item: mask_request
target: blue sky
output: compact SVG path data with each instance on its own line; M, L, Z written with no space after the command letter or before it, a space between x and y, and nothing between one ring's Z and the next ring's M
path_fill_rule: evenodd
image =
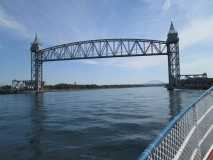
M171 20L173 21L176 29L179 33L180 39L180 52L181 74L207 72L209 77L213 77L213 65L212 61L213 57L212 47L213 41L213 0L158 0L156 1L144 0L62 0L58 1L46 0L0 0L0 52L1 56L0 63L0 85L6 84L10 84L12 79L30 79L30 45L34 37L37 32L43 48L50 46L74 41L104 38L144 38L165 40ZM123 83L141 83L154 80L168 81L167 70L167 57L135 57L131 58L103 59L92 60L49 62L44 64L44 80L48 83L52 84L62 82L72 83L76 81L78 83L114 84Z

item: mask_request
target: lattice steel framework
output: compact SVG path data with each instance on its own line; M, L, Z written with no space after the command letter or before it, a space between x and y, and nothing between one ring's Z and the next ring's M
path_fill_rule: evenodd
M31 81L35 82L34 83L34 90L36 90L36 92L40 92L41 91L43 87L42 74L43 69L42 68L42 55L39 49L39 43L37 37L38 36L36 36L34 41L31 46Z
M32 57L31 61L32 63L31 80L35 80L35 90L40 91L42 88L42 62L53 61L74 60L83 59L106 58L120 57L143 56L151 56L166 55L168 56L169 72L169 80L170 88L172 89L176 83L179 76L179 56L178 41L174 41L169 37L175 37L174 34L177 36L177 33L170 33L171 31L171 26L169 32L167 41L152 40L142 39L105 39L82 41L76 42L54 46L49 48L43 49L39 49L39 43L36 37L31 47L31 57ZM173 24L171 25L173 28Z
M198 78L207 79L208 78L207 73L202 73L204 74L192 74L180 75L180 80L182 80L183 78L183 80L187 79L191 79Z
M97 40L93 40L77 42L66 44L45 49L39 51L42 55L42 61L48 61L69 60L81 59L100 58L124 57L135 56L144 56L163 55L167 55L166 44L166 42L164 41L147 40L141 39L101 39Z
M170 28L168 35L167 36L167 44L168 60L168 64L169 82L169 89L173 89L174 87L178 86L178 84L180 77L180 71L179 54L179 41L178 34L175 30L172 22Z

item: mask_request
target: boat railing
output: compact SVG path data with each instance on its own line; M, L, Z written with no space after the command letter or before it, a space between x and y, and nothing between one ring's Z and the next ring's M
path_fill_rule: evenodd
M206 91L192 104L187 108L181 112L172 119L164 130L162 130L158 137L148 147L141 155L138 160L202 160L212 146L213 142L213 87L212 87Z

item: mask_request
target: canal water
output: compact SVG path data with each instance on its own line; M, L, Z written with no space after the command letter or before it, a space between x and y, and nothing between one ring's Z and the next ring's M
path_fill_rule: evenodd
M38 95L32 94L0 95L0 159L5 160L10 160L14 159L19 160L29 159L36 160L50 160L54 159L73 160L135 160L145 148L158 134L163 127L167 124L169 120L185 107L192 103L195 99L201 95L203 91L187 90L183 90L169 91L162 87L143 87L138 88L106 89L72 91L48 92Z

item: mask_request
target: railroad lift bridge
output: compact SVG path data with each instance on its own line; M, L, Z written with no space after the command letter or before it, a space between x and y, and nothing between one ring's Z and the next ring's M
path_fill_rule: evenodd
M148 56L168 56L168 72L169 82L168 89L173 89L178 86L179 81L181 76L180 73L179 50L179 40L178 33L175 29L173 23L171 23L169 31L167 35L167 40L165 41L158 40L140 39L126 39L122 38L118 39L103 39L83 41L74 42L55 46L43 49L40 48L40 44L36 36L34 41L31 46L31 81L35 83L33 89L37 92L42 91L43 87L43 66L42 68L44 62L55 61L73 60L86 59L111 58L120 57Z

